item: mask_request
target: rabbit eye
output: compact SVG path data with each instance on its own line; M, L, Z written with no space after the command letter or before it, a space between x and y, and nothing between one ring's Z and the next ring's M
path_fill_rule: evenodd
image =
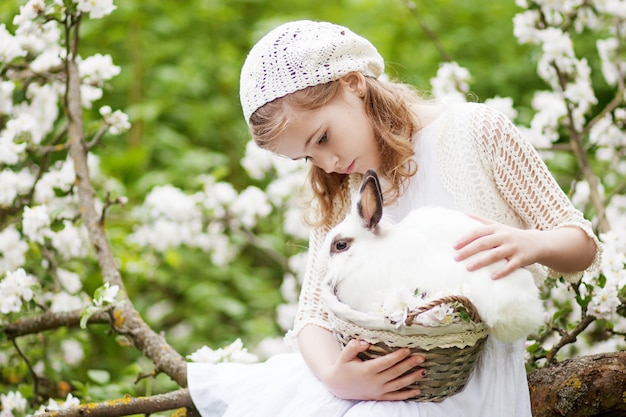
M352 241L352 239L338 239L333 242L331 253L336 253L345 251L349 248Z

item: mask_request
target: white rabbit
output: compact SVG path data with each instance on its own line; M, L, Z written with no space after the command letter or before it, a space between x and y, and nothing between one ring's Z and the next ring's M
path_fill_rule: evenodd
M527 336L539 327L543 319L543 308L536 285L530 272L521 268L501 279L493 280L491 275L504 261L470 272L466 268L466 262L454 261L453 242L467 231L479 225L478 221L458 211L433 207L417 209L393 226L382 220L383 201L378 178L374 170L369 170L364 177L359 197L348 216L328 233L324 248L328 255L327 284L335 293L340 301L356 311L371 312L384 301L386 294L392 289L406 290L412 294L418 288L420 292L464 295L472 301L483 321L489 326L496 337L503 341L511 341Z

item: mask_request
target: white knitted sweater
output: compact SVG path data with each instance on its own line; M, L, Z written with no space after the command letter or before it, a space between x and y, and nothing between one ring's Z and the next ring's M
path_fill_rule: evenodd
M440 125L436 146L436 163L440 182L454 201L454 207L459 210L523 229L548 230L565 226L576 226L585 231L601 247L593 232L591 224L572 204L553 177L536 151L507 117L486 105L472 103L450 104L437 121ZM324 304L321 299L321 283L325 273L325 266L319 262L321 246L330 227L321 227L312 230L309 243L309 256L299 301L298 311L293 329L287 334L287 340L293 342L302 328L308 324L313 324L330 330ZM576 281L583 273L565 274L547 270L539 265L533 265L529 267L533 273L539 286L548 274L554 277L562 276L569 281ZM350 196L360 187L361 174L352 174L349 183L349 190L337 197L345 202L344 207L349 210ZM333 224L338 223L348 213L344 210L335 214ZM597 268L600 258L599 248L595 260L590 269Z

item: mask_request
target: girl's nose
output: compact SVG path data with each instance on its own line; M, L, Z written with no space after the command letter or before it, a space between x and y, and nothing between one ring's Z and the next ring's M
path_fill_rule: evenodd
M317 165L327 173L333 173L337 169L338 157L332 154L325 154L318 159L319 161L319 165Z

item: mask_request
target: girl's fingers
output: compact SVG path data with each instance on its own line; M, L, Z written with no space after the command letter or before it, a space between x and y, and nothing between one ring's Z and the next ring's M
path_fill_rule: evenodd
M484 224L492 224L496 223L495 221L479 216L474 214L466 213L469 217L474 219Z
M411 352L408 348L402 348L384 355L374 359L368 360L367 364L373 372L380 374L396 366L403 361L409 357ZM405 371L411 368L409 366ZM395 379L399 374L394 376Z
M403 401L412 398L421 394L421 391L418 389L410 389L412 390L396 391L388 392L381 397L380 400L385 401Z
M397 381L403 378L407 380L408 382L394 389L399 389L404 387L407 385L416 381L415 376L412 377L404 375L412 369L418 366L424 362L424 357L421 355L414 355L407 358L387 369L381 372L381 376L383 376L385 380L390 381ZM422 370L418 370L419 376L422 374Z
M400 376L390 380L384 385L385 390L389 392L396 391L406 388L408 385L413 384L420 381L426 374L426 369L417 369L405 375L406 371ZM410 369L415 366L412 366Z
M369 348L370 344L362 340L352 339L342 350L340 354L339 360L343 362L349 362L353 360L358 359L358 354L365 351Z

